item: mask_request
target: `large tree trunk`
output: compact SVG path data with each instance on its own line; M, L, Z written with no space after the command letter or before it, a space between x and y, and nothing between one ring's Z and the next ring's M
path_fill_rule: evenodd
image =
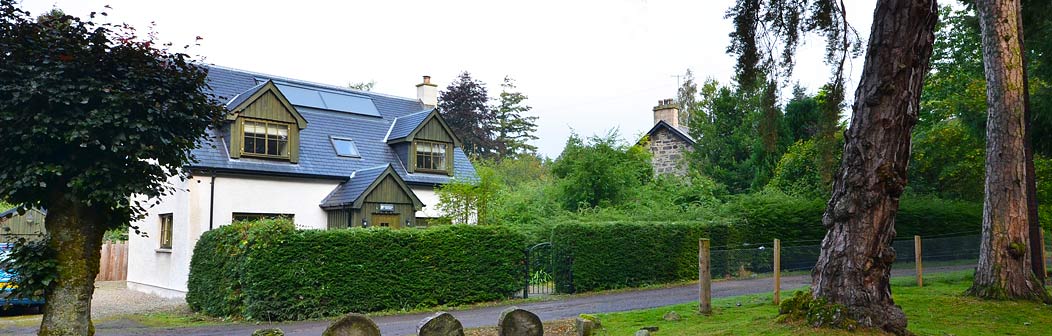
M977 5L982 33L984 67L987 84L987 102L988 106L986 174L983 221L983 237L978 265L973 284L968 293L979 297L999 299L1049 299L1047 294L1033 272L1032 263L1030 218L1031 214L1027 183L1028 179L1027 158L1025 142L1026 128L1026 96L1022 47L1020 32L1021 6L1019 0L978 0Z
M102 227L98 214L81 201L69 199L63 195L53 197L45 221L45 225L50 238L50 246L56 253L58 264L58 277L47 290L43 318L40 327L39 335L94 335L94 329L90 316L90 306L94 288L94 280L99 270L101 244L103 232L98 228Z
M1044 268L1043 252L1044 244L1042 238L1039 217L1036 181L1036 168L1034 164L1034 156L1032 142L1032 126L1033 120L1030 102L1029 81L1027 70L1027 60L1025 50L1021 56L1023 78L1024 108L1024 138L1026 173L1027 177L1026 181L1028 212L1028 219L1030 234L1031 263L1033 270L1039 282L1044 283L1046 276ZM1024 32L1023 28L1025 24L1022 20L1019 10L1019 25L1017 25L1018 38L1021 51L1025 45Z
M905 314L892 300L889 283L890 268L896 254L891 245L895 235L894 223L901 195L907 182L907 168L910 155L910 133L918 118L919 100L931 53L938 10L935 0L879 0L876 6L866 58L860 83L856 91L851 124L846 132L843 158L823 220L828 232L822 243L822 252L813 274L812 285L814 295L844 306L848 314L862 325L900 334L908 333Z

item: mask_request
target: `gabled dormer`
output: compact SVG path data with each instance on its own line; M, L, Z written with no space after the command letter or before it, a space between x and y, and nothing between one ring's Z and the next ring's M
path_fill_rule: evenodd
M454 171L454 161L453 157L454 149L460 145L460 141L445 122L437 110L432 109L396 118L391 127L387 139L387 143L394 147L409 173L422 173L441 174L453 176Z
M299 132L307 126L307 122L292 105L273 82L268 80L240 94L228 103L227 107L230 112L227 118L230 122L230 158L246 157L288 161L297 164L299 157Z

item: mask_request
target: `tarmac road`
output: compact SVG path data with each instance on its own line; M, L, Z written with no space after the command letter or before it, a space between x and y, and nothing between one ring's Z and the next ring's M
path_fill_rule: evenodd
M696 285L684 285L676 287L568 296L546 301L524 303L517 306L535 313L544 321L572 318L584 313L606 313L651 308L697 301L698 290ZM129 336L134 335L178 336L193 335L249 335L257 329L274 327L282 329L287 336L318 336L329 325L330 321L309 321L282 323L241 324L179 328L146 328L126 320L116 320L96 324L97 335ZM769 278L745 280L718 281L712 284L713 297L725 297L772 292L774 282ZM415 335L417 324L432 313L383 316L374 318L384 335ZM500 313L511 305L449 311L468 329L495 325ZM783 276L782 287L785 291L807 286L810 280L809 275ZM971 269L975 266L946 266L926 269L926 274ZM0 334L11 332L16 335L35 335L34 328L23 330L0 330ZM912 270L893 270L893 276L906 276L914 274Z

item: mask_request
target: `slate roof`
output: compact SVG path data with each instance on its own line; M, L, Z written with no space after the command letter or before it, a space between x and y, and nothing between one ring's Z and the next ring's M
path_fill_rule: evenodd
M434 109L426 110L411 114L396 118L391 126L390 131L386 138L387 140L394 139L399 139L407 137L419 125L427 118Z
M656 132L661 129L667 129L673 135L678 137L687 142L691 145L695 145L695 140L688 134L686 130L674 127L667 123L663 120L659 120L645 135L650 136Z
M322 202L321 206L325 208L345 206L354 203L371 184L379 177L383 174L390 165L385 165L372 168L363 169L356 171L349 181L343 183L331 192Z
M427 115L428 109L415 98L405 98L338 87L217 66L209 66L208 78L211 92L222 101L228 101L257 87L261 81L274 80L323 89L342 91L367 96L372 99L381 117L368 116L300 106L295 106L296 110L308 121L308 126L300 131L300 150L298 163L248 158L233 159L229 157L228 145L229 127L211 132L192 153L198 161L191 165L191 169L215 169L251 173L283 174L332 178L348 178L358 171L391 164L398 175L409 184L437 185L447 183L452 179L448 175L417 173L409 174L393 148L385 142L385 138L396 119L406 118L396 124L408 126L416 114ZM460 180L475 180L477 176L474 168L463 150L457 146L454 150L454 178ZM351 138L361 155L357 158L337 156L330 137Z
M228 109L233 109L248 99L268 83L264 81L251 88L246 91L239 94L229 101L226 105Z

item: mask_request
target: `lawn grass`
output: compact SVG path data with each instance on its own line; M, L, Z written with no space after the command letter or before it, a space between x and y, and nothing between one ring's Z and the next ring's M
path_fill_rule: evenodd
M927 276L923 288L916 287L915 279L911 277L901 277L892 279L893 294L896 303L902 306L908 317L910 330L919 335L1052 335L1052 306L1033 302L1008 302L979 300L961 295L972 282L972 270ZM684 304L644 310L598 315L608 335L631 335L643 326L659 326L658 335L872 335L881 334L874 331L862 331L852 332L812 328L804 325L792 325L775 322L778 307L771 303L772 294L759 294L713 300L713 316L704 316L697 314L697 304ZM669 311L676 311L682 318L678 321L666 321L661 317ZM782 298L790 296L793 291L785 291Z

